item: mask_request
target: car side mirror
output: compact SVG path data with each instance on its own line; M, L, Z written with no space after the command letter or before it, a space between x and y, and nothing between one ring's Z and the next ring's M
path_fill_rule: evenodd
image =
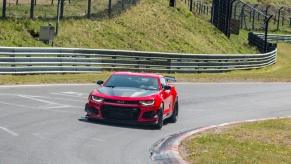
M166 90L171 90L172 87L168 85L167 85L163 87L165 91Z
M99 85L103 85L101 84L105 83L101 80L97 81L98 86Z

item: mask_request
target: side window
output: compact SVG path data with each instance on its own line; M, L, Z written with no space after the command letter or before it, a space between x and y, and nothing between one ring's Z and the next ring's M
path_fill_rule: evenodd
M162 86L163 87L167 85L165 78L161 78L161 82Z

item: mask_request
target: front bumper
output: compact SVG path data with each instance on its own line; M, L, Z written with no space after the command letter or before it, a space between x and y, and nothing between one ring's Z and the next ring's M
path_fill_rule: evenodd
M89 101L86 105L85 107L86 117L90 119L101 120L108 122L120 123L129 124L136 124L153 125L157 123L158 119L157 115L158 109L153 106L149 107L146 107L138 105L119 104L111 103L95 103L91 101Z

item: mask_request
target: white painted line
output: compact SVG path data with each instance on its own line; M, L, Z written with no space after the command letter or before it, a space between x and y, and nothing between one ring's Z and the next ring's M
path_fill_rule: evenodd
M68 97L79 98L89 98L84 96L79 96L75 95L67 94L64 92L59 92L61 93L56 92L52 92L49 94L55 95L59 95Z
M61 105L57 106L45 107L47 109L55 109L66 108L70 108L72 106L66 105Z
M42 97L45 98L49 99L62 100L68 101L79 102L83 102L83 99L77 99L79 100L67 98L51 97ZM88 98L87 96L86 100ZM88 95L89 95L89 94L88 93Z
M20 97L29 99L34 101L38 101L39 102L48 104L53 105L61 105L58 103L54 102L45 100L38 98L37 97L37 96L26 95L22 95L18 94L20 95L16 95Z
M7 129L9 128L1 127L0 125L0 129L8 133L13 136L20 136L15 132L14 131Z
M78 114L79 112L78 113L76 112L62 110L50 109L45 108L33 107L24 105L20 105L11 103L7 103L7 102L0 101L0 104L12 106L21 108L32 109L36 111L37 111L38 108L38 110L47 111L54 112L65 113ZM72 108L75 106L70 106L70 108ZM76 107L74 108L78 108L80 107ZM82 106L81 110L83 108Z
M42 84L26 85L0 85L0 88L9 88L24 87L47 87L62 86L94 86L93 82L91 85L91 83L87 83L85 84Z
M84 95L84 93L77 92L69 91L67 92L62 92L62 93L70 95L78 96L79 97Z
M41 102L49 105L53 105L55 106L45 107L47 109L65 108L82 108L84 107L74 106L63 104L62 104L55 102L50 101L41 99L40 98L36 98L39 96L23 95L17 95L20 97L26 98L31 100Z

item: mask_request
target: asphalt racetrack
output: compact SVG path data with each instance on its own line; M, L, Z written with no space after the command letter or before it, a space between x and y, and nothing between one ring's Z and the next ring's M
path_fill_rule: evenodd
M38 86L0 86L0 164L99 164L144 164L153 163L150 158L150 149L155 142L174 133L181 131L216 124L233 121L243 121L241 120L291 115L291 83L242 83L208 84L192 84L182 83L176 85L179 92L179 100L180 110L177 124L166 124L162 130L153 130L149 128L141 126L127 126L115 124L96 123L92 123L84 121L84 104L86 103L88 94L97 85L60 85Z

